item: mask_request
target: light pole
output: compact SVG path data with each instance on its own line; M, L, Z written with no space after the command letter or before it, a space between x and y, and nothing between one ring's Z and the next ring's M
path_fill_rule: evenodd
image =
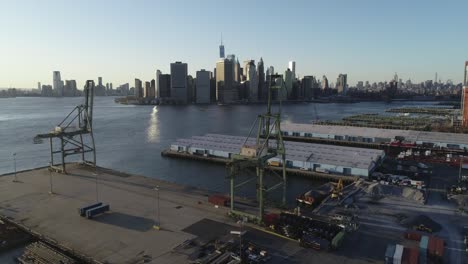
M51 163L49 163L49 169L48 167L50 176L49 179L50 187L49 194L54 194L53 191L52 176L52 170Z
M155 222L153 226L154 229L159 230L160 230L160 214L159 197L159 191L160 189L158 184L154 189L156 192L156 196L157 210L155 218Z
M100 201L99 200L98 191L98 177L97 168L95 168L94 177L95 175L95 184L96 198L96 202Z
M14 165L14 178L13 182L18 182L17 178L17 174L16 159L16 153L13 153Z

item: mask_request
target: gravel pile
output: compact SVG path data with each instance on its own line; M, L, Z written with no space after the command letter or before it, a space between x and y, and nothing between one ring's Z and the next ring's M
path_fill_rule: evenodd
M424 193L420 190L409 187L401 186L389 185L385 185L378 183L373 183L363 188L366 193L371 196L390 196L399 197L420 203L424 203L425 198L424 197Z

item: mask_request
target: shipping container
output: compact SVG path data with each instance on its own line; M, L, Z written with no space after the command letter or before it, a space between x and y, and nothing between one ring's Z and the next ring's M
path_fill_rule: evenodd
M387 247L385 255L385 264L393 264L393 257L395 252L396 246L397 245L392 244L388 244Z
M404 237L407 239L416 241L420 241L422 236L422 234L418 232L410 230L406 231Z
M442 258L444 253L444 240L434 236L430 236L432 237L429 237L428 250L428 256L432 259L437 260Z
M424 264L427 263L427 253L429 241L429 237L427 236L422 236L420 241L419 248L419 256L420 264Z
M208 197L208 202L214 205L221 206L227 206L230 200L230 198L222 195L212 195Z
M419 258L419 253L418 249L414 248L404 248L403 253L402 260L402 264L418 264Z
M393 264L401 264L402 260L403 250L403 246L398 244L397 243L395 250L395 252L393 258Z

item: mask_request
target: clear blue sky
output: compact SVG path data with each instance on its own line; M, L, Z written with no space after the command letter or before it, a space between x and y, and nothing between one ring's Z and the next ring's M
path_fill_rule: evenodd
M468 1L394 0L345 0L301 1L205 0L137 1L85 0L74 1L68 0L0 0L0 87L35 87L38 80L44 84L52 84L52 70L60 70L64 79L76 79L81 89L86 79L96 79L101 75L105 82L113 82L115 86L129 81L132 86L134 78L148 80L153 79L157 68L168 74L170 63L176 61L188 62L190 75L203 68L212 71L218 58L218 46L222 32L227 54L235 54L241 60L263 58L266 66L274 65L276 71L285 71L289 60L296 60L298 75L327 75L331 82L335 82L338 73L348 73L349 82L353 84L359 80L377 81L390 79L396 71L401 78L421 81L434 78L436 71L443 80L451 79L455 82L462 82L464 60L468 60Z

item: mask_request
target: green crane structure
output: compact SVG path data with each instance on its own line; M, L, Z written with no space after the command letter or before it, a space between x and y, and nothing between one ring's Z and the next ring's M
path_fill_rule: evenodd
M272 91L276 90L280 93L285 87L282 75L269 75L268 102L267 113L258 115L251 128L249 134L241 148L240 153L232 155L230 160L227 165L228 175L230 179L230 208L231 214L250 217L256 219L261 222L263 220L264 210L265 194L276 189L281 186L283 187L282 205L286 205L286 154L280 126L281 122L281 100L278 112L272 113ZM258 214L254 214L237 210L234 205L235 193L235 189L257 179L256 188L258 207ZM264 183L265 172L268 166L268 160L276 156L281 156L282 175L280 175L280 182L267 189ZM242 173L251 172L253 169L257 173L252 177L245 181L236 185L234 180ZM248 141L256 127L257 129L255 144L249 143ZM273 174L279 175L271 169Z
M35 135L34 143L38 144L42 143L44 139L48 138L50 143L50 154L51 160L49 169L57 172L66 173L66 157L72 155L81 155L82 162L95 167L96 165L96 156L95 145L92 126L94 98L94 81L88 80L84 88L84 92L85 100L84 104L78 105L67 115L63 121L56 126L54 130L48 133ZM54 139L60 139L60 149L54 149ZM86 160L85 153L89 153L88 152L92 154L92 160ZM91 138L87 141L91 142L86 144L82 137L87 135ZM59 154L61 163L56 163L54 157Z

